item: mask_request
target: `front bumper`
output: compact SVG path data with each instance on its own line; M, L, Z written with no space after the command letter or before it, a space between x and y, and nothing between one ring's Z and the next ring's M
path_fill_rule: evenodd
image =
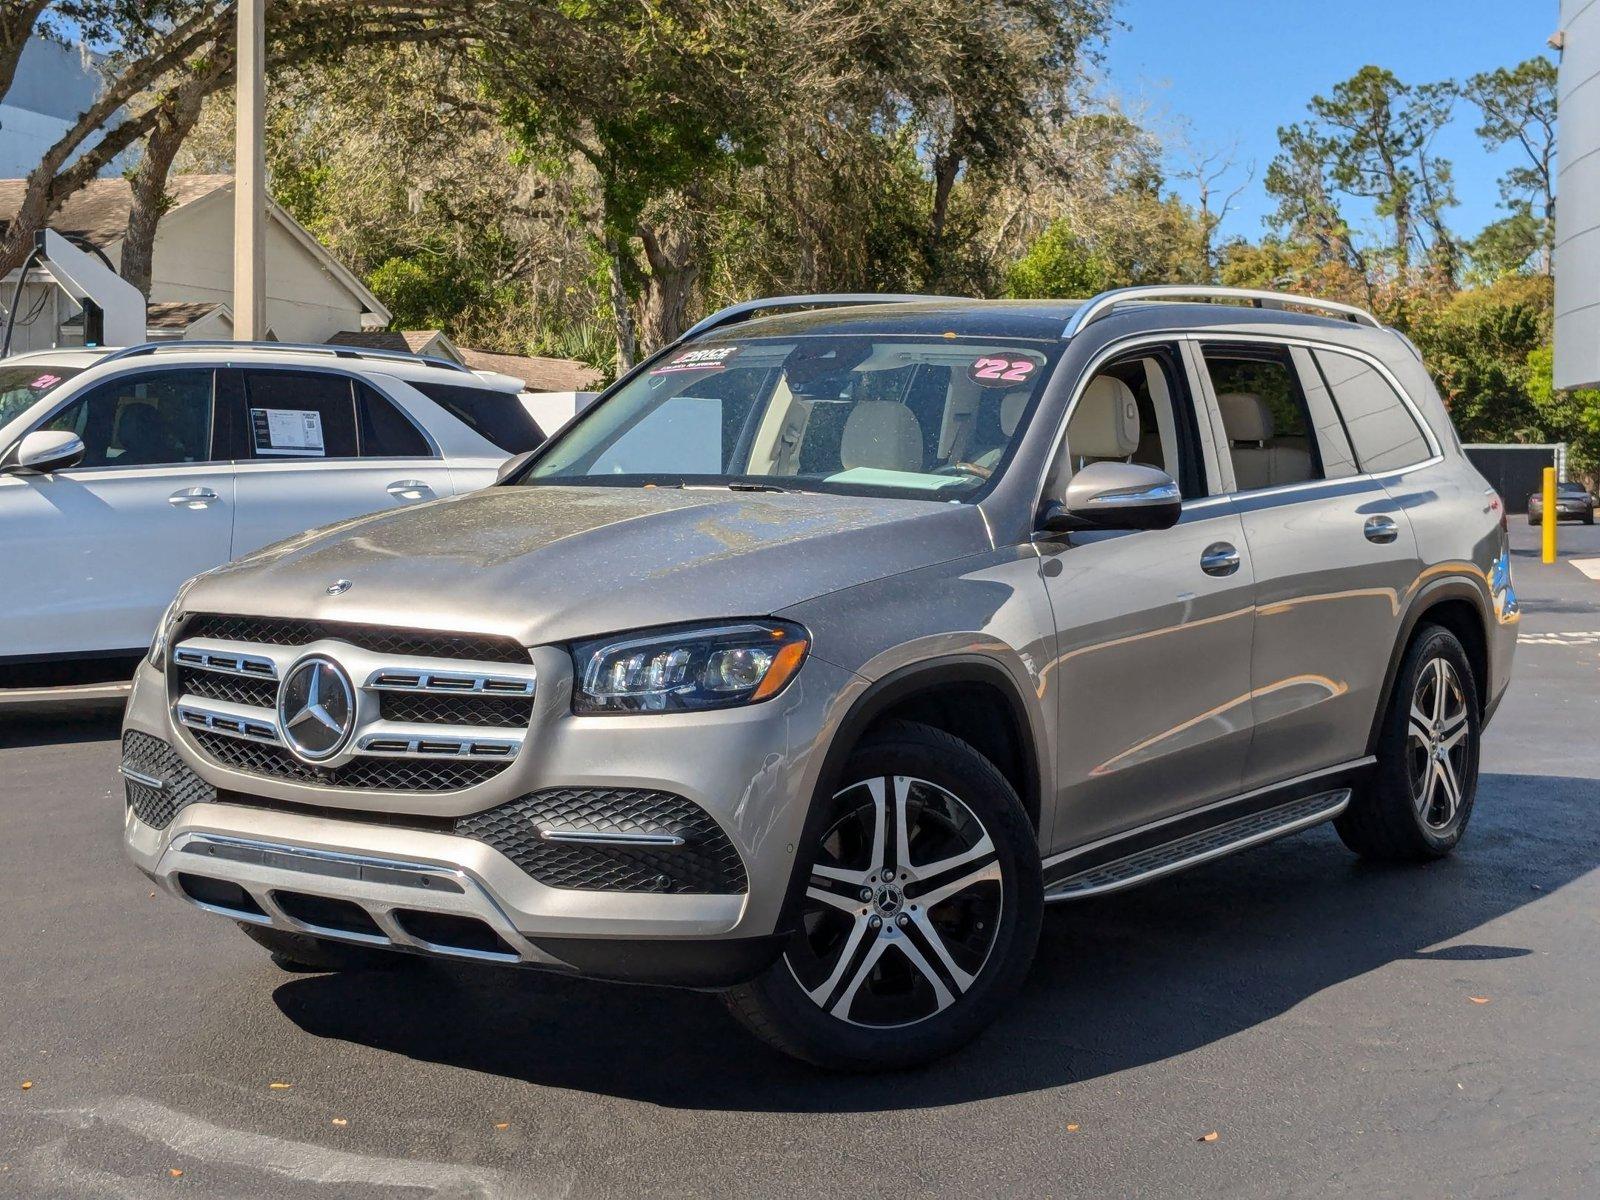
M243 921L358 943L459 958L571 970L590 975L696 986L721 986L756 974L775 958L781 941L779 920L831 723L862 685L858 677L813 657L782 696L759 706L718 712L598 718L574 718L564 705L540 704L518 758L494 779L453 793L400 795L291 784L225 768L200 750L188 730L173 721L165 676L142 664L129 702L124 730L161 738L214 794L183 805L162 829L127 808L124 841L130 860L166 891L202 909ZM742 894L660 893L549 886L487 842L454 833L450 823L538 791L558 787L662 788L704 808L740 854L748 885ZM541 663L541 678L550 680L559 664Z

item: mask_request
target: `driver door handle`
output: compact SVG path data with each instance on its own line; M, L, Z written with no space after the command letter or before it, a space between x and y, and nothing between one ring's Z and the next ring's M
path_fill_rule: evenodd
M219 498L218 493L207 487L193 487L175 492L168 497L168 503L174 507L194 510L205 509Z
M1382 515L1369 517L1364 526L1364 536L1371 542L1378 544L1390 544L1397 540L1399 531L1397 523L1390 517Z
M1201 568L1207 574L1220 577L1234 574L1239 568L1242 558L1237 548L1229 542L1219 542L1206 547L1201 556L1200 562Z
M411 479L392 482L385 489L391 497L404 503L417 502L434 498L435 494L432 488L422 480Z

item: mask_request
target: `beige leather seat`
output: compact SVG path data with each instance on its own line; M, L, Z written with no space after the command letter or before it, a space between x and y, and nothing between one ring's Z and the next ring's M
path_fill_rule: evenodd
M899 401L860 401L850 412L841 435L840 456L843 469L869 468L910 472L924 471L922 432L915 414Z
M1296 446L1274 443L1275 425L1270 408L1258 395L1247 393L1226 393L1217 398L1229 443L1238 490L1245 491L1307 481L1313 477L1312 461L1309 452Z
M1075 466L1081 466L1088 462L1110 460L1127 461L1140 446L1141 424L1136 397L1126 384L1112 376L1102 375L1092 380L1083 394L1067 427L1067 445Z
M1032 390L1024 388L1008 392L1002 399L998 415L1001 431L1006 440L1000 445L985 451L973 460L974 465L993 471L1006 452L1019 424Z

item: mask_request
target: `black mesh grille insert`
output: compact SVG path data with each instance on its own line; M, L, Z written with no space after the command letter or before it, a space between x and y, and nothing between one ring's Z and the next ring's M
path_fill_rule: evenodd
M122 761L125 768L164 781L166 785L159 789L128 779L124 780L127 803L142 823L158 829L168 826L181 808L191 803L215 801L217 793L188 767L170 745L160 739L138 731L129 731L124 736Z
M382 718L394 721L486 727L505 727L524 728L530 723L533 699L470 695L446 695L392 691L380 692Z
M178 640L201 637L272 645L299 646L322 638L339 639L375 653L461 659L480 662L527 663L530 655L515 639L490 635L460 634L347 623L201 613L187 618Z
M536 880L551 887L601 891L716 894L738 894L747 891L747 877L738 852L711 816L688 799L669 793L639 789L558 788L539 791L485 811L456 820L455 833L482 841L503 853ZM607 846L543 841L539 827L598 833L668 833L684 838L682 846Z
M312 767L301 762L286 749L192 729L191 734L206 753L221 764L243 772L305 784L371 790L418 792L438 792L460 790L492 778L508 765L508 761L488 762L363 757L333 769Z
M276 708L278 684L276 680L250 678L182 667L177 673L177 689L179 693L207 699L219 700L269 709Z

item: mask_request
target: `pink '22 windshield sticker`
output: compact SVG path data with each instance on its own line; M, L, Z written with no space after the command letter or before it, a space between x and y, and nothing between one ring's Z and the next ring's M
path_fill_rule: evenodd
M667 363L652 370L651 375L657 375L688 371L713 370L725 367L738 351L739 347L735 346L705 348L685 351L672 359Z
M61 377L57 375L49 374L44 374L29 382L29 389L41 389L50 387L59 382Z
M989 387L1009 387L1026 382L1031 376L1037 365L1035 361L1028 358L1000 356L987 356L976 359L969 369L969 376L981 385Z

